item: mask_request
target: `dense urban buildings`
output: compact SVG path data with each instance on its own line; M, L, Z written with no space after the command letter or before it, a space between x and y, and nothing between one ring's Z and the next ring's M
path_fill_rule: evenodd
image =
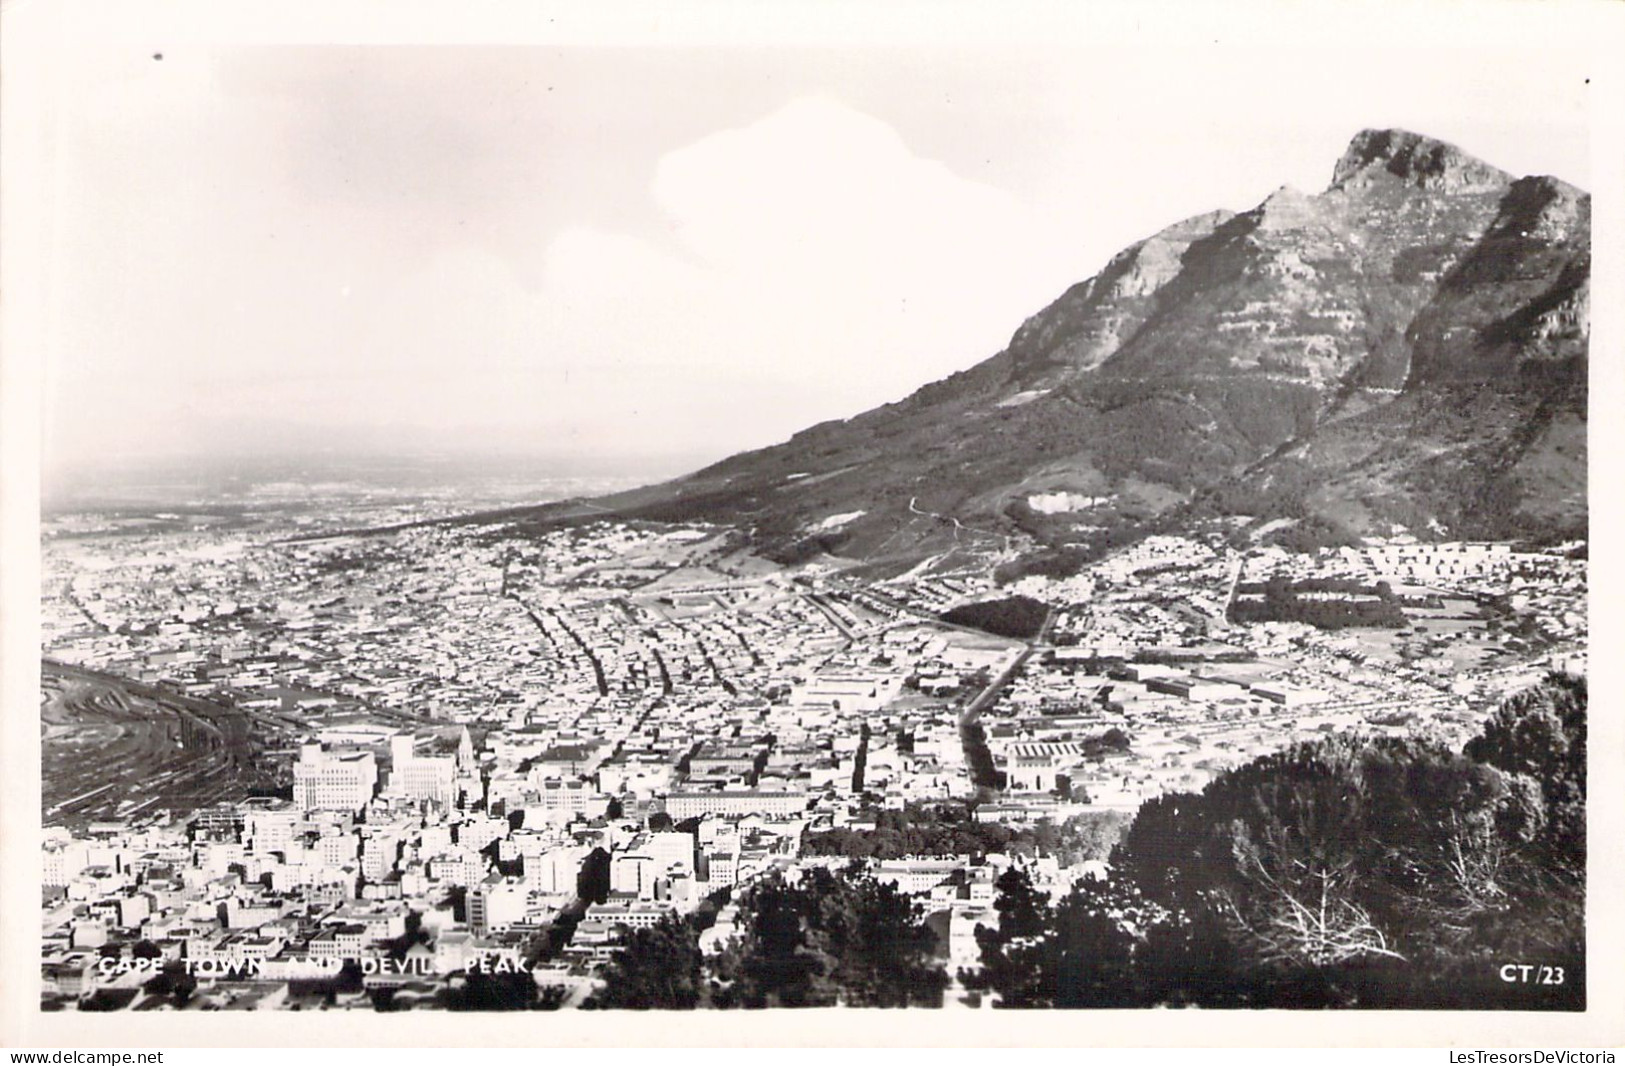
M1424 734L1461 746L1499 701L1555 671L1584 673L1586 564L1582 544L1426 543L1401 535L1359 547L1296 553L1211 532L1143 539L1067 576L995 584L996 547L934 559L894 577L862 580L820 561L787 569L754 556L724 527L603 521L538 535L452 524L286 539L273 512L245 527L236 519L67 515L46 523L44 992L48 1003L160 1008L443 1006L486 977L520 975L557 1006L591 996L634 932L703 914L702 949L715 954L737 940L740 892L849 865L837 842L870 839L884 821L959 805L976 825L1032 835L1040 827L1110 826L1090 848L1014 847L860 859L868 874L938 917L938 956L950 975L980 965L976 929L998 926L996 882L1012 869L1051 892L1110 875L1111 840L1145 801L1197 789L1223 772L1303 738ZM1041 631L1012 639L942 620L953 608L1014 597L1044 604ZM1326 612L1390 611L1378 624L1337 624Z

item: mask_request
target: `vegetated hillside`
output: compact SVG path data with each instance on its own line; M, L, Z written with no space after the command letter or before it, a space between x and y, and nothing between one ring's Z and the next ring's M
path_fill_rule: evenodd
M1284 187L1245 213L1214 212L1177 223L1126 250L1018 328L1006 349L980 364L852 419L813 426L781 445L736 456L684 478L597 502L627 517L737 521L767 550L789 560L827 551L867 560L968 541L1046 545L1051 551L1088 551L1153 526L1215 513L1297 521L1300 537L1322 540L1404 527L1422 536L1550 536L1584 531L1590 196L1552 178L1511 176L1448 145L1397 129L1357 134L1319 195Z

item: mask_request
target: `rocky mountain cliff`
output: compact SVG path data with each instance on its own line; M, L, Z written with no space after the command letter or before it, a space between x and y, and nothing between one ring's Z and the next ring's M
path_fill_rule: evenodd
M1589 195L1550 177L1516 178L1441 142L1397 129L1358 133L1318 195L1284 187L1241 215L1220 211L1181 221L1133 246L1020 326L1005 349L983 363L853 419L816 425L779 446L739 455L676 481L597 502L628 517L733 520L751 531L759 545L788 559L825 551L856 559L904 558L957 541L1000 541L1030 553L1090 551L1152 529L1229 516L1263 536L1289 530L1321 540L1404 529L1420 536L1559 536L1582 532L1586 523L1586 420L1590 204Z

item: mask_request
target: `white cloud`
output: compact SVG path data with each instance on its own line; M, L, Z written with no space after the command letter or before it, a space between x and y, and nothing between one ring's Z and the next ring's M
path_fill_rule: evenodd
M855 414L993 354L1019 323L1081 272L1017 199L912 153L891 126L827 97L799 99L754 123L704 137L660 159L649 192L672 236L667 244L580 224L562 229L546 244L533 287L498 250L471 243L443 246L422 263L395 261L392 270L351 270L312 243L277 265L290 282L280 287L281 332L264 337L213 328L220 349L236 355L211 369L207 403L164 382L132 381L165 416L145 440L158 447L164 434L207 435L218 428L198 421L206 411L257 417L269 411L296 423L413 428L428 438L504 437L539 445L712 455L775 442L816 421ZM207 310L210 321L231 317L223 303ZM268 265L252 269L249 280L272 272Z
M730 395L741 410L726 427L695 420L697 412L668 411L671 431L699 440L731 430L750 443L768 443L822 418L849 416L995 353L1024 317L1056 294L1077 268L1013 196L956 176L941 164L912 154L890 126L826 97L799 99L755 124L706 137L661 159L652 190L685 256L627 236L576 227L557 237L547 255L538 358L550 362L567 346L572 364L585 353L606 367L680 372ZM755 403L757 378L776 381L786 405L764 408ZM633 387L635 393L672 387L661 374Z

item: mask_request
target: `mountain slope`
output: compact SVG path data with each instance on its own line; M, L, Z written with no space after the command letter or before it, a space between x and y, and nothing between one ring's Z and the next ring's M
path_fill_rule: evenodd
M736 456L677 481L597 501L628 517L729 520L750 529L759 545L788 559L826 550L857 559L914 554L951 543L1097 545L1153 524L1218 513L1305 520L1331 535L1391 531L1480 536L1563 533L1584 528L1590 202L1587 194L1548 177L1515 178L1446 144L1401 130L1369 130L1356 135L1319 195L1284 187L1245 213L1214 212L1178 223L1129 248L1022 325L1003 352L897 402L804 431L782 445Z

